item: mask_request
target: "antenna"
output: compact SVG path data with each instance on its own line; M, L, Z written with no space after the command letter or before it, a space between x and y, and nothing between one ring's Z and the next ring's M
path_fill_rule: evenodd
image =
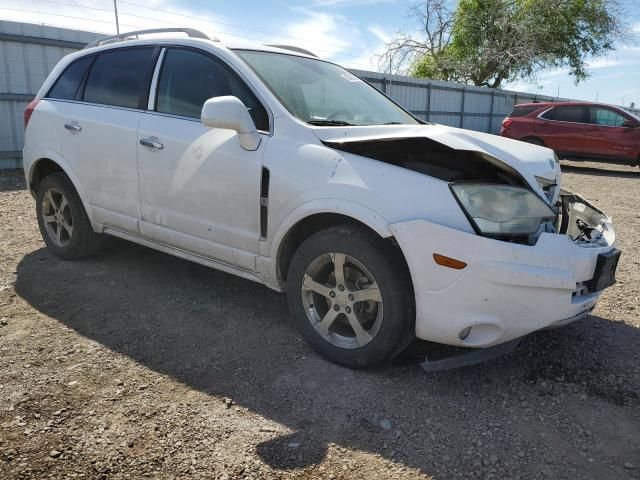
M115 16L117 34L119 35L120 33L118 15L117 4L117 0L113 0Z

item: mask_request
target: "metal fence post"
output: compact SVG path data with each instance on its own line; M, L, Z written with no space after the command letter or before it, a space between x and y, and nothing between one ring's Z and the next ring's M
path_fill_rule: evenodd
M427 92L426 109L426 120L430 122L430 109L431 103L430 99L431 95L431 83L428 83L426 87Z
M488 133L492 133L493 129L494 113L494 106L495 92L493 89L491 92L491 100L490 107L489 122Z
M463 86L462 91L462 98L460 116L460 128L464 128L464 122L465 104L466 90Z

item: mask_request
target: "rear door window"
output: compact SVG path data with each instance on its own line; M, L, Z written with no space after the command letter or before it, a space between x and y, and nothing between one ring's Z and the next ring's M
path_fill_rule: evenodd
M604 126L618 127L622 126L626 119L623 115L611 109L603 107L591 107L591 118L590 123L597 125Z
M48 98L70 100L76 99L80 85L84 79L86 73L94 58L93 56L89 56L77 60L67 67L65 71L60 76L52 88L47 96Z
M148 96L149 85L153 66L154 48L129 48L109 51L98 55L89 73L84 91L84 101L99 104L132 108L145 108Z
M168 49L165 56L158 83L156 111L171 114L188 117L200 118L202 107L206 100L213 97L233 95L241 100L247 108L258 130L269 131L269 125L268 114L263 106L245 83L223 63L209 56L191 50L181 49Z
M544 113L541 117L548 120L576 123L588 123L587 107L581 106L557 106Z

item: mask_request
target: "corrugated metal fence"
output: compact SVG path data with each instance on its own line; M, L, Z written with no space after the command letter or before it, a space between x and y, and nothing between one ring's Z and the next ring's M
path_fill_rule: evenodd
M446 125L491 133L499 133L502 120L511 112L515 104L537 101L562 101L566 99L528 93L492 89L432 80L419 79L410 77L357 70L351 70L416 115L425 120ZM640 115L640 110L626 108L636 115Z
M21 167L21 151L24 143L23 126L23 112L28 102L32 100L49 73L62 57L79 49L101 35L87 32L37 25L5 21L0 21L0 169Z
M48 74L62 57L79 49L101 35L89 32L6 21L0 21L0 168L18 168L21 164L21 151L24 142L23 129L23 113L27 104L35 95ZM497 90L438 81L417 79L403 76L353 70L357 74L418 116L428 121L485 132L497 133L503 118L511 111L514 104L535 101L553 101L557 98L511 91ZM633 110L636 115L640 114L640 110Z

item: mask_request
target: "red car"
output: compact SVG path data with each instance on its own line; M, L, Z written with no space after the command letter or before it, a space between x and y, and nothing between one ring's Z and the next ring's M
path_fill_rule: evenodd
M502 122L501 136L549 147L555 151L559 157L583 158L596 159L640 166L640 119L621 108L608 105L583 102L559 102L555 103L532 103L516 105L510 115Z

